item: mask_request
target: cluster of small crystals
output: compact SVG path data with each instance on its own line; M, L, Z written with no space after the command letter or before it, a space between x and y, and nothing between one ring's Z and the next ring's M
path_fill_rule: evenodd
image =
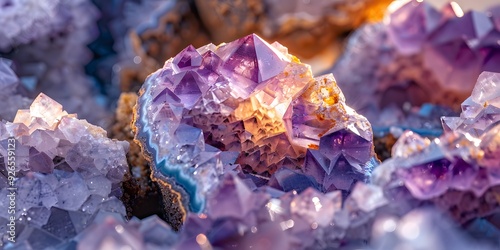
M313 78L309 66L301 63L294 57L288 54L286 48L277 43L269 44L256 35L250 35L227 44L216 46L210 44L198 49L190 46L165 63L164 67L151 75L143 86L137 107L137 115L135 123L137 130L136 138L140 140L153 161L155 177L181 186L189 195L191 209L201 211L205 194L217 181L225 165L236 162L248 173L256 174L266 179L283 166L293 169L300 168L328 190L342 189L348 191L355 180L364 180L376 163L374 159L371 127L367 120L345 105L345 100L332 75L327 75ZM350 174L336 175L336 170Z
M442 119L445 130L444 135L432 141L423 138L411 132L405 132L393 147L392 159L384 162L374 171L374 183L389 189L397 188L402 183L416 199L425 200L440 198L435 202L456 204L457 199L467 198L463 193L472 192L477 200L486 195L489 197L482 207L485 208L488 203L493 211L499 202L491 198L492 193L486 191L500 184L500 157L500 136L500 126L498 122L500 118L500 73L483 72L479 77L471 96L462 103L462 112L460 117L446 117ZM450 192L454 195L444 195ZM481 211L487 213L492 211Z
M368 239L370 235L369 222L375 214L377 209L387 204L381 188L363 183L357 184L348 198L344 202L341 191L322 193L311 186L300 193L293 191L285 193L269 187L256 188L252 181L248 179L242 179L232 174L227 174L223 179L219 187L212 193L208 202L206 212L202 214L189 213L179 239L178 249L187 249L195 246L219 248L235 247L249 249L327 249L338 248L347 242L362 242Z
M92 216L99 210L114 212L125 215L125 209L119 198L121 194L121 182L128 171L125 155L128 150L128 143L106 138L106 132L101 128L90 124L84 120L77 120L76 115L68 114L61 105L43 94L39 94L28 109L19 109L13 122L1 122L0 127L0 164L2 169L12 166L9 150L14 147L15 178L11 179L12 175L4 171L0 176L0 217L3 240L7 239L7 224L11 216L15 217L17 242L15 246L25 249L44 249L49 246L53 247L64 243L86 227ZM10 195L12 191L11 187L15 188L15 205L12 205ZM9 206L13 207L14 213L9 213Z
M19 80L12 68L12 61L0 57L0 99L2 104L2 108L0 111L0 120L12 121L13 120L18 109L28 108L31 102L29 99L19 94Z
M454 249L465 250L470 248L485 250L495 248L471 239L438 211L427 209L414 209L404 214L388 211L391 205L380 187L359 182L347 198L343 198L340 191L324 193L310 187L299 193L292 191L285 193L269 187L257 188L252 180L240 177L233 173L227 173L211 195L205 212L201 214L189 213L182 229L176 233L156 217L148 218L140 222L134 219L127 223L115 215L102 216L78 238L78 249L100 250L130 247L137 249L156 249L160 247L170 249L313 249L363 249L370 250L405 249ZM392 206L402 206L396 202Z
M21 84L27 89L29 94L33 97L42 92L50 96L63 105L70 112L75 113L95 124L103 126L107 125L105 120L109 115L99 101L106 100L98 94L92 81L85 75L84 66L92 58L87 46L94 38L97 31L95 23L99 13L90 0L36 1L29 0L13 1L9 0L2 3L0 8L1 12L0 19L4 25L3 31L8 39L3 39L0 31L0 56L13 60L15 67L15 72L19 76ZM1 43L7 41L7 45L2 47ZM11 36L14 40L10 40Z
M332 70L347 98L347 103L372 121L374 126L383 125L387 121L378 118L383 109L393 109L405 110L405 105L417 106L427 103L439 104L455 108L468 96L476 79L482 71L500 72L500 46L497 42L500 35L500 26L494 24L498 18L498 12L491 11L483 12L470 11L464 14L455 3L445 6L440 12L426 2L412 0L410 1L396 1L389 8L383 23L370 24L361 28L350 38L344 54Z

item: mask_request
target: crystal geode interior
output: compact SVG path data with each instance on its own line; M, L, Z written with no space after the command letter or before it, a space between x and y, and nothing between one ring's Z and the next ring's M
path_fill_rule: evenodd
M153 177L171 184L188 197L190 210L198 212L203 210L206 193L215 185L227 166L237 163L248 173L267 181L282 166L294 170L314 169L307 174L330 189L350 190L354 179L363 180L364 176L368 176L374 164L371 127L367 120L345 105L345 100L332 75L313 77L309 66L287 53L287 49L278 43L270 44L253 34L232 42L217 46L210 44L198 49L190 46L166 62L163 68L150 75L140 91L135 120L136 136L151 159L154 167ZM346 180L338 179L325 180L337 167L354 174Z

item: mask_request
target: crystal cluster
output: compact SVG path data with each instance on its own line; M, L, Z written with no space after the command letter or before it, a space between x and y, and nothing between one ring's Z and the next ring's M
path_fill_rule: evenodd
M134 219L127 223L120 220L120 216L108 213L106 217L100 216L94 220L94 224L74 239L79 242L78 249L119 249L126 246L132 246L138 249L156 249L155 247L166 247L170 249L250 248L265 249L328 249L341 247L347 239L361 244L370 238L370 224L376 211L387 203L381 189L370 185L359 183L355 188L351 196L344 203L340 190L324 194L311 187L299 194L296 191L285 193L269 188L256 188L251 179L242 179L233 173L224 176L220 184L212 193L205 213L201 214L189 213L184 226L177 234L156 217L147 218L139 222Z
M413 0L411 1L396 1L389 9L383 23L369 24L357 30L350 39L344 54L332 70L347 98L347 103L371 120L375 127L388 122L378 118L383 109L391 109L390 114L396 109L404 111L406 106L419 106L427 102L455 108L468 96L476 79L482 71L499 72L500 46L497 42L500 32L500 27L494 25L498 12L491 11L483 12L470 11L464 14L456 4L447 5L441 12L425 2Z
M176 233L154 216L138 222L134 219L127 223L122 221L118 216L101 217L81 235L77 236L78 249L119 249L126 246L149 249L160 247L171 249L308 249L362 249L373 250L398 249L404 246L408 249L447 249L450 245L457 249L495 249L487 245L470 239L438 211L427 209L415 209L405 215L388 211L391 206L381 187L359 182L348 197L344 199L340 191L322 193L311 187L300 193L293 191L285 193L269 187L256 188L255 184L249 179L241 178L233 173L225 175L220 183L210 195L205 214L189 213L182 229ZM400 206L395 202L392 206Z
M362 183L358 183L347 200L343 201L342 193L338 191L322 193L312 187L308 188L300 193L293 191L285 193L269 188L251 189L251 182L229 174L224 177L218 188L211 194L207 207L206 213L200 215L194 214L189 214L180 237L179 249L191 248L197 245L202 247L225 248L231 247L265 249L325 249L338 248L348 239L353 242L367 240L369 236L369 228L367 222L373 216L375 211L387 203L380 188Z
M191 210L201 212L204 206L206 193L216 184L226 164L239 163L246 173L253 174L265 181L278 169L284 166L291 171L297 169L312 177L327 190L342 189L348 191L355 180L365 180L375 164L371 128L367 120L346 105L344 97L330 74L313 78L309 66L301 63L278 43L269 44L253 34L227 44L216 46L212 44L196 49L190 46L166 62L164 67L154 73L147 79L140 92L135 118L136 136L151 159L154 166L153 175L156 179L180 186L180 192L187 195ZM338 178L335 171L345 171L345 178Z
M43 1L33 0L11 1L2 1L0 9L0 19L4 27L0 35L1 43L8 43L4 46L0 45L0 56L13 60L15 67L15 72L19 76L21 84L28 90L28 94L33 98L42 92L50 96L63 105L70 112L75 113L95 124L106 126L108 116L102 104L106 101L99 94L93 83L85 73L84 66L92 57L86 45L94 39L96 32L95 21L98 15L97 8L88 0L62 1ZM1 38L6 35L6 39Z
M491 188L500 184L499 171L499 157L500 149L499 145L500 119L500 92L500 73L483 72L480 76L471 96L462 103L462 112L460 117L443 117L443 124L445 131L444 135L432 141L423 138L410 132L406 132L396 143L393 148L393 157L380 165L374 172L374 183L389 189L395 189L402 183L410 192L412 196L420 200L434 200L442 205L450 207L457 204L460 199L467 199L467 192L474 194L472 200L479 200L484 196L486 200L482 203L480 211L475 212L484 215L490 213L498 206L498 200L494 199L495 192L486 192ZM475 214L466 214L467 218L478 216ZM474 202L468 201L469 207Z
M484 12L462 12L455 2L438 10L419 0L396 1L390 5L383 22L366 25L351 36L344 56L327 75L314 76L311 67L287 52L286 44L294 54L307 58L311 56L330 57L341 35L368 20L378 20L389 0L295 0L291 1L263 0L234 1L220 0L60 0L56 1L0 0L0 55L0 249L62 249L75 250L156 249L338 249L389 250L500 249L500 6ZM91 124L108 125L111 117L103 106L114 108L114 102L118 100L113 126L98 127ZM252 32L278 42L271 44ZM237 39L217 46L210 43Z
M125 214L125 209L119 198L121 194L121 182L128 171L125 155L128 149L128 143L106 138L106 132L101 128L90 124L84 120L78 120L75 115L67 113L60 104L41 93L27 109L20 109L12 122L1 122L0 127L0 150L2 170L11 165L8 160L11 155L8 151L12 146L12 139L15 139L15 179L11 181L11 175L4 171L0 174L0 217L2 234L5 240L6 225L11 216L15 216L18 247L22 249L43 249L63 244L86 227L89 220L99 210ZM15 213L9 214L9 198L11 183L15 188Z

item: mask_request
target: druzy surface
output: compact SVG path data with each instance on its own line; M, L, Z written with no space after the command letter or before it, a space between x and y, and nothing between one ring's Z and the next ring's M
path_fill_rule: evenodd
M16 189L14 214L8 213L11 179L5 170L0 175L0 210L1 230L7 231L6 226L11 215L16 218L17 236L17 247L24 249L43 249L64 244L87 226L90 218L100 210L125 214L125 208L118 198L122 195L121 182L128 171L125 155L128 150L128 143L109 139L103 129L76 118L75 114L68 114L61 105L44 94L40 94L27 109L19 109L13 122L0 122L0 164L3 170L8 166L10 138L15 140L15 177L12 181Z
M362 179L371 172L373 152L371 127L367 120L345 105L345 100L333 77L329 75L314 78L308 65L301 63L278 43L270 44L253 34L227 44L216 46L210 44L198 49L190 46L165 63L164 67L151 75L146 81L140 92L135 123L137 130L136 138L141 141L154 166L153 177L181 187L180 191L188 194L190 208L194 211L202 212L206 193L217 183L225 164L239 163L245 172L267 179L278 169L285 165L292 169L305 168L306 150L317 150L310 154L316 161L316 166L310 175L322 182L328 182L324 178L340 165L347 170L353 169L352 174ZM347 177L342 189L349 190L353 182ZM328 188L338 181L329 181ZM318 157L325 158L318 161Z

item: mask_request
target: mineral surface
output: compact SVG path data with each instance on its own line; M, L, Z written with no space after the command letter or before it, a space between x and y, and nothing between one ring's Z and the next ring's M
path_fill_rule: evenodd
M345 100L333 77L329 75L314 78L308 65L302 64L278 43L269 44L256 35L252 34L227 44L216 46L210 44L198 49L190 46L166 62L164 67L151 75L146 81L140 92L135 119L136 137L152 160L154 178L180 187L179 191L183 193L192 211L201 212L205 205L205 196L218 182L219 177L224 171L224 166L233 163L240 164L245 173L252 174L266 182L273 173L284 165L291 170L300 169L328 190L340 189L349 191L355 180L365 180L375 164L371 128L367 120L345 105ZM335 171L345 171L345 178L339 178Z
M2 171L0 175L0 217L3 243L12 242L7 240L7 225L14 217L17 239L16 247L23 249L44 249L48 247L60 247L86 227L92 216L101 211L107 211L125 215L125 208L118 198L122 195L121 182L128 169L125 155L128 149L128 143L107 138L104 130L85 121L77 119L75 115L67 113L60 104L41 93L27 109L20 109L12 122L0 122L0 163Z

